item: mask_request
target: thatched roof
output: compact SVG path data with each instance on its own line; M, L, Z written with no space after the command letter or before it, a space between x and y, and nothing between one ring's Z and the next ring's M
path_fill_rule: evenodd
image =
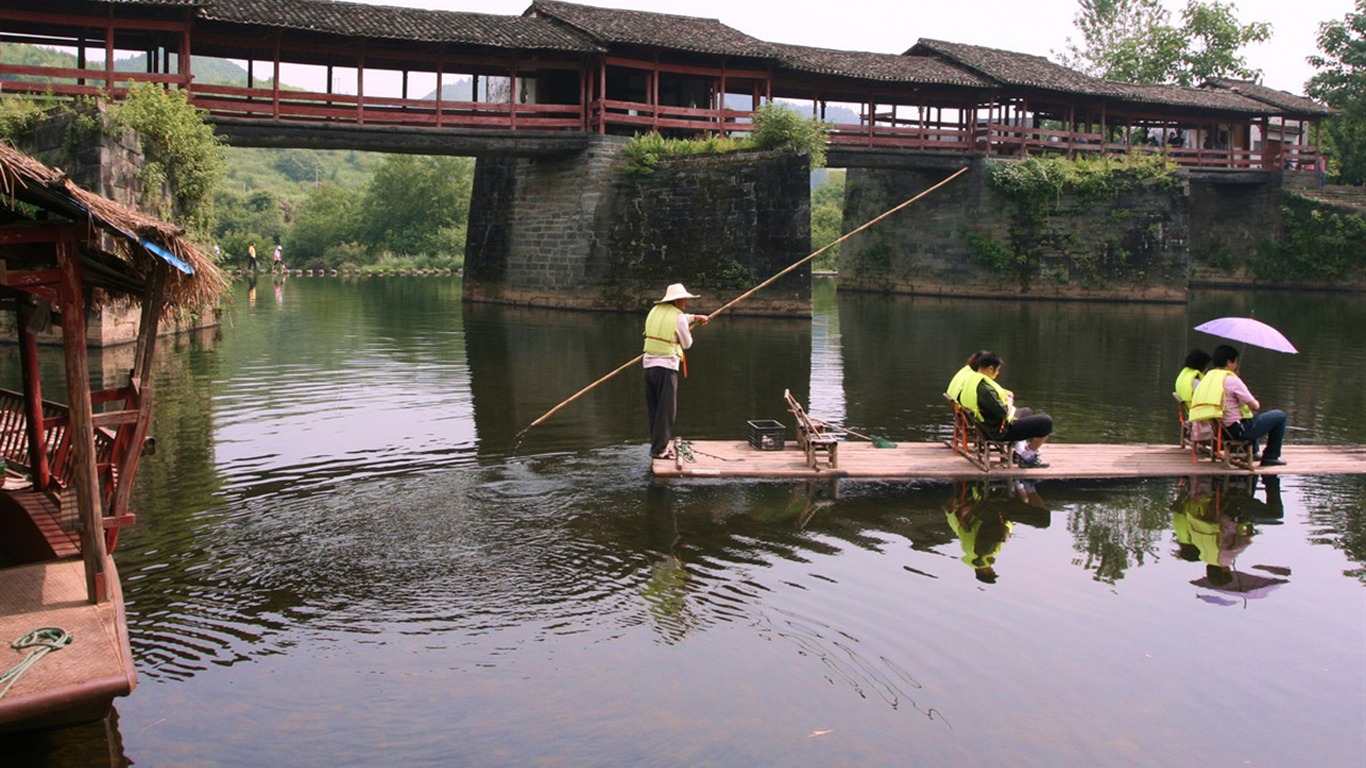
M715 19L649 12L600 8L552 0L535 0L526 14L536 18L552 19L587 35L602 45L635 45L695 53L772 59L777 54L772 45L723 24Z
M81 246L86 284L99 290L94 301L142 301L148 277L159 261L172 265L166 287L167 305L200 306L222 297L229 283L225 273L175 226L79 187L58 171L0 141L0 222L34 225L83 224L88 235L82 238ZM1 250L11 273L24 264L24 253Z

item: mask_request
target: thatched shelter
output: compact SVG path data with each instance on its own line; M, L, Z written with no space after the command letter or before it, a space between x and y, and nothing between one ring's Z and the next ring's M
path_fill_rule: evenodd
M83 282L92 289L91 307L107 301L129 301L140 303L156 263L174 266L165 284L165 311L211 304L222 296L228 285L227 275L177 227L81 188L60 172L0 141L0 232L18 225L47 227L78 225L85 233L77 239L81 261L86 270ZM34 244L0 236L0 255L8 272L21 272L33 267L52 266L51 249L20 246Z

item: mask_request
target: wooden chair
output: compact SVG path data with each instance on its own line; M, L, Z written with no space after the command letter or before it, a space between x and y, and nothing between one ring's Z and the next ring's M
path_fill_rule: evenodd
M1254 455L1255 441L1241 440L1233 437L1219 419L1210 419L1197 422L1187 422L1191 431L1192 464L1197 463L1202 454L1208 455L1212 462L1221 462L1231 469L1254 470Z
M820 456L824 456L830 468L837 468L839 439L838 435L825 431L823 425L813 421L788 390L784 390L784 395L787 405L797 422L797 438L799 445L804 451L807 465L813 469L819 469Z
M945 393L944 398L949 404L952 411L953 425L953 435L950 446L957 454L965 456L975 447L977 432L973 425L973 419L969 411Z
M1011 468L1014 451L1014 443L1010 441L991 439L985 431L982 424L971 418L973 432L975 439L964 454L968 460L984 472L990 473L993 467Z
M1191 447L1191 424L1188 418L1188 409L1185 403L1177 392L1171 392L1176 403L1179 432L1178 438L1180 447L1183 448Z

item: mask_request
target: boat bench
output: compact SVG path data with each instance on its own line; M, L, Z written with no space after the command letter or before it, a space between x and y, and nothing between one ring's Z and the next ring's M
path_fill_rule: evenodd
M787 405L797 422L797 438L799 446L804 452L807 465L812 469L818 469L822 455L831 469L838 467L838 449L840 440L837 434L826 431L822 425L812 420L801 405L794 399L789 390L785 390L784 395Z

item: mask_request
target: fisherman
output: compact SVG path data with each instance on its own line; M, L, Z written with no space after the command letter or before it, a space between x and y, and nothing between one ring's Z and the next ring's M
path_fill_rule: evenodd
M1201 379L1193 394L1189 417L1194 422L1219 419L1233 439L1253 442L1254 457L1257 452L1257 441L1265 436L1267 440L1260 462L1261 467L1282 466L1287 463L1280 458L1287 422L1286 414L1280 410L1270 410L1254 416L1254 411L1260 410L1260 403L1237 374L1239 363L1239 352L1229 345L1219 345L1212 353L1212 368Z
M647 408L651 441L650 455L655 459L674 459L675 454L671 445L677 406L678 374L681 366L686 378L685 351L692 346L691 326L695 323L708 324L708 316L685 313L688 301L699 296L689 293L681 283L670 284L663 298L657 301L645 320L643 365L645 374Z
M1003 364L1001 359L995 352L985 351L979 355L977 370L965 382L959 396L959 403L973 413L987 438L994 441L1014 441L1013 463L1025 468L1044 468L1049 466L1037 453L1053 431L1053 421L1049 415L1014 406L1014 394L996 382Z

